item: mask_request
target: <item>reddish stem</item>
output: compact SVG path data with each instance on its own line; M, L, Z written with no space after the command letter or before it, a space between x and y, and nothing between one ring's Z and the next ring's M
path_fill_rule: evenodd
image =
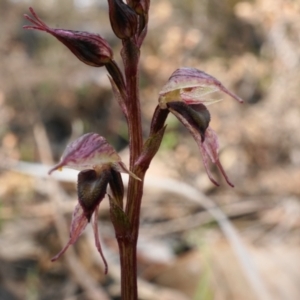
M120 253L121 269L121 290L122 300L138 300L137 277L137 270L136 249L139 229L140 209L143 192L143 180L145 173L138 167L134 167L135 163L142 151L143 142L142 135L141 115L138 83L139 85L138 74L139 50L132 40L123 40L122 56L124 64L127 97L126 102L128 113L129 146L130 150L130 170L142 180L140 181L130 177L128 188L125 212L128 218L130 225L129 235L123 236L117 236Z

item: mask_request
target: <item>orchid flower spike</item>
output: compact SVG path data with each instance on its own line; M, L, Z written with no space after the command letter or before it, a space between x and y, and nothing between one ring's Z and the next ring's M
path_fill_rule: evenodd
M96 247L102 258L105 266L105 273L107 273L107 264L103 254L99 238L98 229L98 212L100 203L104 198L107 192L108 185L110 185L111 190L115 205L118 205L121 210L123 209L123 204L124 188L120 172L124 172L138 180L140 179L128 170L113 147L101 136L95 133L87 133L69 144L64 152L60 162L49 171L49 174L56 170L66 167L79 170L77 187L78 197L78 202L73 213L70 230L70 239L66 245L57 255L52 258L52 262L56 260L65 253L69 246L75 243L93 216L93 228Z
M30 29L44 31L51 34L55 37L61 42L80 60L86 64L92 66L96 67L100 67L110 63L113 57L113 52L108 42L99 35L86 32L82 31L77 31L61 29L57 29L51 28L44 23L37 15L31 6L29 9L32 15L32 17L25 14L24 17L34 25L26 25L22 27L25 29Z
M218 154L219 150L219 145L217 135L209 126L210 118L210 114L206 106L219 101L209 98L208 95L215 92L221 92L230 96L242 104L243 100L223 86L216 78L204 72L194 68L185 68L178 69L172 74L167 83L162 89L159 94L159 105L162 110L167 109L176 116L183 125L188 129L198 145L208 177L215 185L220 186L211 174L209 167L209 161L215 164L218 168L228 184L233 187L219 160Z

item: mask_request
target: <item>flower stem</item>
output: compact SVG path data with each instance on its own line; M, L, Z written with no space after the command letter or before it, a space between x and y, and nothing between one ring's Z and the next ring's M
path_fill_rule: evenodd
M121 278L121 296L122 300L138 300L137 280L137 276L136 253L136 248L129 239L118 238L118 243L120 254Z
M140 210L143 191L143 185L144 171L137 167L135 167L135 163L142 151L143 141L142 134L141 115L139 95L139 88L138 67L140 51L132 39L123 40L123 47L121 54L123 59L126 83L126 88L127 96L126 103L128 114L129 146L130 150L130 170L138 176L142 180L140 181L130 177L127 194L127 200L125 210L127 216L130 224L130 228L129 233L125 236L117 236L120 253L121 275L121 290L122 300L138 300L137 279L137 272L136 249L138 236L139 226Z

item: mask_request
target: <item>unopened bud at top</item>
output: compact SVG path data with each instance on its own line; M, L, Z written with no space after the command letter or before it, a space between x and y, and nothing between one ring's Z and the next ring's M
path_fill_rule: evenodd
M27 15L24 15L27 20L28 20L35 25L27 25L22 27L25 29L32 29L37 30L44 31L49 33L55 37L67 47L80 60L86 64L92 66L96 67L100 67L105 65L111 61L113 57L113 53L111 48L107 41L99 35L81 31L77 31L61 29L54 29L49 27L38 17L33 8L29 8L29 9L33 16L33 18Z
M137 26L138 22L137 19L137 15L133 9L121 0L108 0L109 8L109 16L112 28L116 36L121 39L126 39L132 37L137 31Z
M133 8L135 12L139 15L143 15L148 14L149 9L150 5L150 0L127 0L128 5Z

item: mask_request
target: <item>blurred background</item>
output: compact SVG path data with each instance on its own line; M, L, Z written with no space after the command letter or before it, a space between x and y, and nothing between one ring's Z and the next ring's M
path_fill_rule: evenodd
M188 66L200 69L219 79L225 86L245 100L242 105L225 96L223 101L209 107L212 118L211 126L218 134L220 141L220 158L235 188L230 188L220 177L218 171L212 170L222 185L217 188L207 179L199 152L193 139L175 118L169 117L167 130L161 149L153 161L147 176L142 211L138 258L140 282L140 299L185 300L300 299L300 197L300 71L300 2L291 0L220 1L216 0L151 0L149 32L142 49L140 76L144 134L147 138L152 115L157 103L158 93L173 71L179 67ZM119 54L121 42L112 35L107 12L107 1L101 0L23 0L0 0L0 248L0 300L103 299L120 299L118 253L106 200L101 204L99 226L103 247L109 266L109 273L104 277L102 263L95 249L90 227L73 247L56 263L49 262L68 240L68 229L72 212L76 202L76 186L71 177L62 182L50 181L37 164L21 166L18 161L50 165L58 161L68 141L88 132L97 132L113 144L127 164L128 159L126 123L116 102L113 98L105 69L89 67L79 61L53 37L44 33L23 30L22 26L29 23L22 17L32 5L40 18L51 27L87 31L99 34L108 40L114 50L116 61L121 64ZM207 209L214 203L229 217L226 224L218 216L210 214ZM176 191L175 186L183 183L191 189ZM196 188L199 196L198 203L190 194ZM160 178L159 183L150 179Z

